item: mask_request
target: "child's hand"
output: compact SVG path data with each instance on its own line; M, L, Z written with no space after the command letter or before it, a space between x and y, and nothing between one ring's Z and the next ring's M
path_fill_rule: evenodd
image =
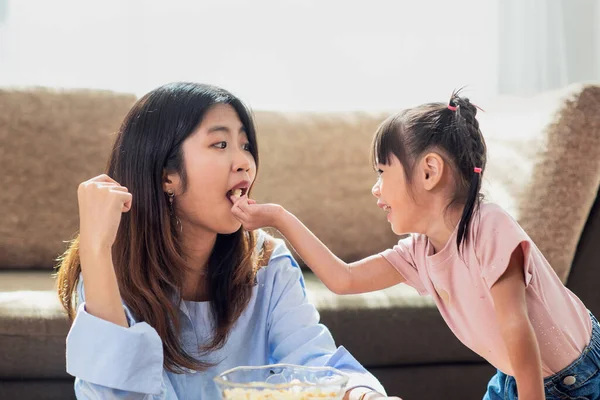
M246 195L239 197L232 195L230 198L233 203L232 212L237 219L241 222L246 230L253 230L265 227L271 227L278 228L277 224L279 216L282 213L283 209L280 205L274 204L258 204L253 200L248 198Z

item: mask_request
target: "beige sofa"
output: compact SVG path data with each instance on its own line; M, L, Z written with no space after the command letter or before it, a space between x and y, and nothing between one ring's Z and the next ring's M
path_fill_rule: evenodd
M53 288L52 268L66 241L78 230L76 192L78 183L103 171L112 137L135 98L130 95L96 91L56 91L39 88L26 90L0 90L0 206L4 212L0 221L0 399L73 399L72 378L65 373L64 354L68 323ZM597 287L600 277L600 86L575 86L529 99L500 99L482 106L488 111L479 118L488 142L489 158L485 189L490 199L500 203L517 218L547 256L563 280L599 316L600 300ZM387 114L256 112L261 163L255 195L258 200L280 202L295 213L341 257L351 261L385 249L397 241L370 193L375 177L369 162L369 147L372 133ZM379 292L353 296L334 296L309 272L305 272L309 295L339 344L344 345L378 377L390 391L406 399L481 399L493 369L453 337L430 299L403 285Z

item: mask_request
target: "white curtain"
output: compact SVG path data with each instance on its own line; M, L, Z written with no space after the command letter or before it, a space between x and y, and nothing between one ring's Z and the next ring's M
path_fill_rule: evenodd
M7 11L8 13L8 3L7 5L8 0L0 0L0 24L3 24L6 20L8 16Z
M499 0L499 94L532 95L543 91L562 87L572 82L591 81L600 79L598 60L599 56L600 34L598 30L598 0Z

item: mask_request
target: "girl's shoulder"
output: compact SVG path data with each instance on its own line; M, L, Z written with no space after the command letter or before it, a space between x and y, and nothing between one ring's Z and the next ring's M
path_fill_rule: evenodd
M482 202L479 208L479 212L481 216L496 216L503 215L510 216L510 215L506 210L496 203L490 202Z
M261 268L267 266L274 255L279 255L283 252L290 252L282 239L276 238L262 229L254 230L255 240L254 256L257 266Z
M299 284L302 290L306 290L302 271L298 263L294 258L283 239L277 238L261 230L258 230L254 232L257 235L255 257L255 261L256 265L254 281L258 288L258 297L266 299L277 293L287 290L294 285Z
M499 205L494 203L482 203L479 208L478 214L473 219L473 225L471 241L474 245L476 251L481 252L485 251L490 252L497 252L504 247L512 253L516 244L523 242L528 242L531 240L527 234L512 215Z
M424 234L418 233L411 233L400 239L393 249L397 251L402 252L406 254L410 254L412 258L417 258L424 257L427 253L428 249L429 241L428 237Z
M289 264L293 267L299 267L296 261L293 257L284 240L273 236L261 229L254 231L255 237L255 246L254 257L255 273L263 269L274 269L281 264Z
M482 233L488 233L489 230L495 231L512 230L516 227L520 227L515 218L507 211L498 204L490 202L485 202L480 205L477 215L472 219L475 226L475 231Z

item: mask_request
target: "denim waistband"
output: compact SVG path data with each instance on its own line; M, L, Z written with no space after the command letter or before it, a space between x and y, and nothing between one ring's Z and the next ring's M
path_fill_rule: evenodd
M562 385L566 377L576 377L576 381L569 387L575 389L588 381L591 377L597 373L598 367L600 367L600 322L590 313L592 328L592 333L590 342L585 348L580 356L568 366L559 372L544 379L544 384L546 388L557 385ZM590 368L590 366L595 366L595 368Z

